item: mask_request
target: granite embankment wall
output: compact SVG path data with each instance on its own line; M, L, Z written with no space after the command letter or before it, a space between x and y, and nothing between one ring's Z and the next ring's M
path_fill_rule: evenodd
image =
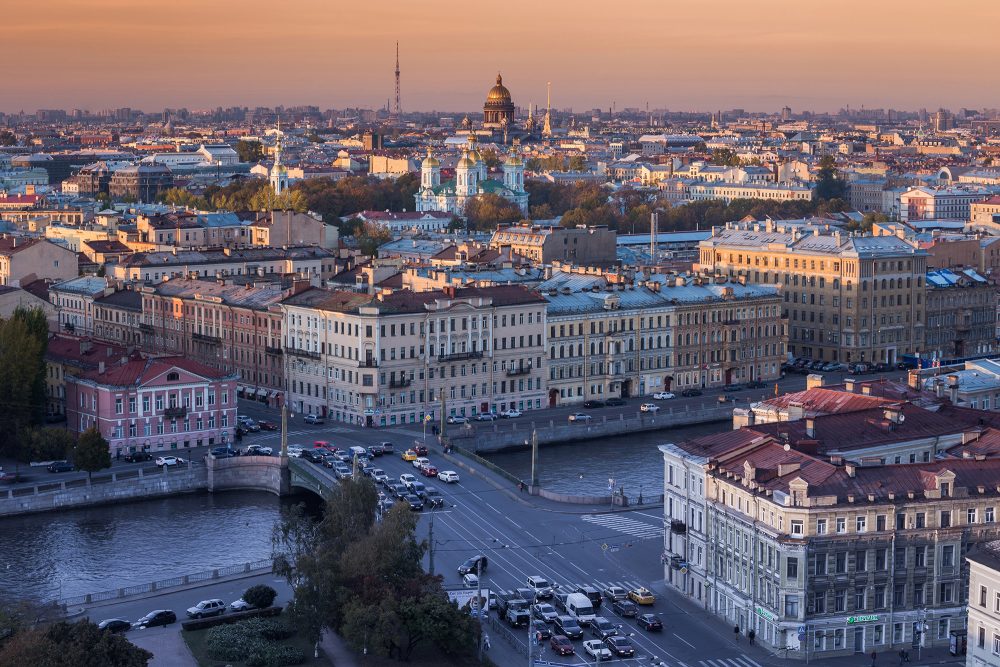
M154 467L107 474L94 474L92 481L84 479L0 488L0 517L163 497L201 491L250 490L264 490L280 495L288 492L288 474L279 457L251 457L220 459L208 457L204 461L190 462L175 466L158 468Z

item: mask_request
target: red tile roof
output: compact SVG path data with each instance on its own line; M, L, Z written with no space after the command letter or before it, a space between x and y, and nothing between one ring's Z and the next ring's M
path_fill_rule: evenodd
M184 357L178 356L151 358L144 358L139 353L135 353L123 364L112 366L106 366L104 374L94 370L81 376L100 385L111 386L136 386L141 385L166 372L173 368L177 368L210 380L227 378L228 374L222 371Z

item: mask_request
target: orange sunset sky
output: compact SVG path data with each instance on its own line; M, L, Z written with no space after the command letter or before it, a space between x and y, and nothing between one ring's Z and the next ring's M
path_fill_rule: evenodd
M545 81L553 81L553 106L581 110L610 105L691 110L740 107L752 110L775 110L788 103L794 110L835 110L845 105L909 109L998 107L1000 1L813 0L630 0L513 0L473 3L444 0L346 2L342 0L178 0L167 3L126 0L8 0L1 11L7 72L0 100L1 111L75 107L93 110L122 106L154 111L167 106L197 108L237 105L313 104L321 107L382 106L393 93L394 41L400 40L403 110L470 110L479 107L499 68L518 105L545 104Z

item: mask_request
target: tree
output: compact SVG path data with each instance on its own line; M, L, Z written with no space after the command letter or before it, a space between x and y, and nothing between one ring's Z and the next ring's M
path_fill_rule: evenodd
M486 165L488 170L497 170L501 165L501 161L495 150L491 149L481 151L481 156Z
M842 199L846 197L847 189L846 183L841 177L839 172L836 167L835 159L829 155L824 155L818 163L815 192L816 199L821 201L835 199Z
M494 230L498 225L515 222L522 219L522 212L518 205L498 195L492 193L488 193L473 198L467 201L464 212L471 228L482 231Z
M467 225L465 221L458 217L454 216L448 225L447 230L448 232L457 231L461 231L466 230Z
M79 469L88 472L88 479L92 478L92 473L110 467L111 463L110 445L94 426L81 433L72 452L73 463Z
M263 148L261 142L253 140L239 140L235 147L237 153L240 161L245 163L254 162L259 162L263 157Z
M243 600L254 607L263 609L271 606L277 594L274 588L261 584L250 587L243 593Z
M15 134L9 130L0 130L0 146L17 146L17 139Z
M161 191L157 196L157 202L200 210L206 210L212 208L205 197L200 197L183 188L178 188L174 187Z
M735 151L727 148L719 148L712 151L711 160L713 164L724 166L741 166L741 160Z
M569 158L568 165L568 171L577 171L575 172L583 171L586 167L586 160L585 156L579 155L574 155Z
M30 454L28 460L40 462L64 459L69 455L75 443L75 439L72 433L65 428L55 427L25 429L22 433L22 446L27 448Z
M371 222L366 222L361 225L360 230L354 235L358 243L362 254L373 257L377 255L378 247L392 239L392 235L389 229L382 225Z
M261 211L284 210L290 210L301 213L308 210L308 204L304 193L298 190L289 189L277 195L271 187L262 187L251 198L249 204L251 209Z
M14 459L20 463L27 463L31 454L19 438L24 428L43 422L45 406L45 366L44 355L47 344L47 335L39 332L37 319L29 310L18 308L12 317L5 321L0 321L0 454Z
M88 619L82 619L74 623L61 621L46 627L22 630L15 634L0 647L0 665L35 665L47 667L145 667L152 658L153 654L132 644L122 635L104 632Z

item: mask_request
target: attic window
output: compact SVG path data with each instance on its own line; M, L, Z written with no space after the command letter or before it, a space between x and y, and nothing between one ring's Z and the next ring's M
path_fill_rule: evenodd
M167 381L178 381L179 379L179 374L176 372L171 372L167 374Z

